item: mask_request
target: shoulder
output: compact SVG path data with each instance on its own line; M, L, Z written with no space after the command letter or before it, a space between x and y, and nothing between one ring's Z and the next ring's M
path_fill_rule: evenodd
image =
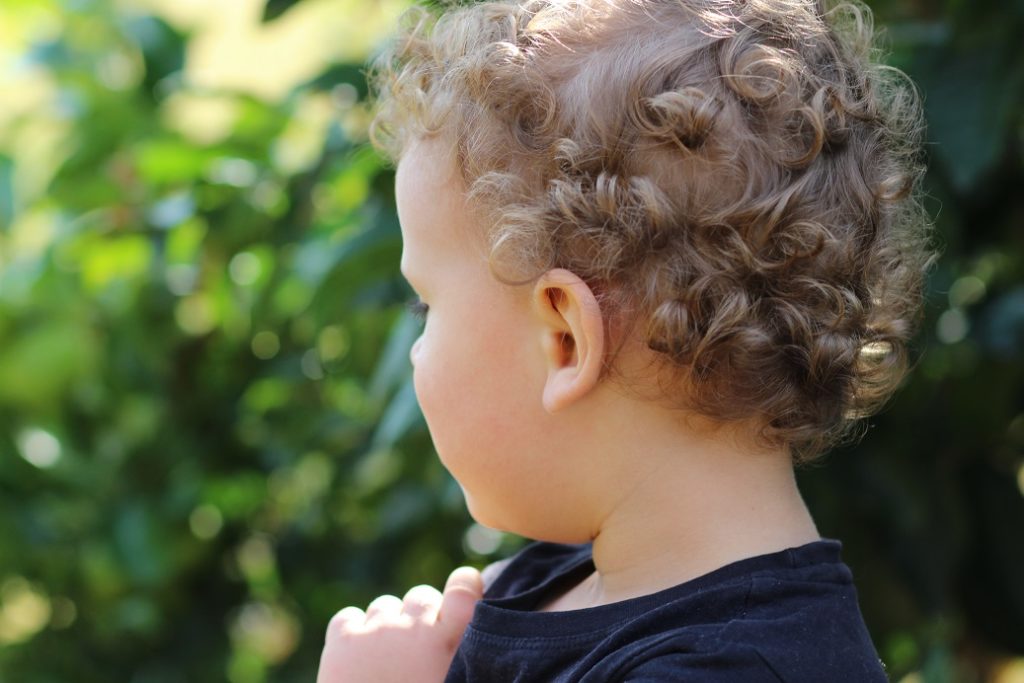
M815 652L799 651L788 661L772 660L756 646L719 641L716 647L706 647L698 651L677 650L649 656L618 678L624 683L666 683L670 681L685 680L692 683L817 683L824 680L834 683L889 683L884 668L877 659L857 657L838 667L827 661L826 646Z
M745 618L727 625L720 634L723 639L744 641L755 648L760 658L787 681L821 680L875 683L888 680L860 611L857 593L846 564L838 564L830 578L825 570L794 575L759 577L751 582Z
M888 679L863 621L849 568L839 560L837 542L821 542L743 563L719 573L721 580L705 583L674 604L665 605L652 613L651 630L634 657L626 681L670 681L685 673L687 680L726 683L736 681L801 683L826 680L838 683L881 683ZM695 624L694 613L702 615Z
M730 624L708 629L699 638L693 629L682 632L667 631L636 645L629 659L630 665L619 680L629 683L661 683L685 679L694 683L816 683L825 680L835 683L886 683L888 679L870 640L845 637L835 640L830 633L818 638L795 637L778 624L751 628L749 622L742 629Z

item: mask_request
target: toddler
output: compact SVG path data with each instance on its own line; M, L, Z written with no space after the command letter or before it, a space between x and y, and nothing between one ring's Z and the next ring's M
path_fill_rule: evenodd
M456 569L442 593L425 586L340 611L328 626L320 682L540 681L874 682L887 680L858 608L857 596L837 541L820 537L795 484L793 468L863 435L864 418L882 407L908 371L907 343L920 319L924 275L937 256L928 245L930 222L920 203L922 119L918 92L901 72L878 64L870 11L857 1L832 6L816 0L525 0L410 12L402 35L370 73L380 97L373 139L397 163L396 196L403 237L402 272L420 298L414 305L426 323L411 352L416 393L440 459L463 489L470 513L481 524L537 540L512 558L484 570Z

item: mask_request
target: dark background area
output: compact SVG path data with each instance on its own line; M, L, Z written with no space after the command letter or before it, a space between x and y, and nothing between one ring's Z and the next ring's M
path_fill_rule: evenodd
M404 3L345 0L178 2L6 0L0 6L0 683L313 681L325 625L335 610L419 583L439 584L458 563L486 564L522 542L471 524L458 489L436 461L410 386L407 352L418 327L402 305L410 294L398 276L400 241L392 194L393 174L364 143L369 113L361 68ZM1024 682L1024 51L1024 1L876 0L869 3L886 37L887 62L908 72L925 94L930 170L925 191L943 256L930 278L926 321L913 347L913 375L860 441L799 474L822 534L840 538L859 587L865 618L895 682Z

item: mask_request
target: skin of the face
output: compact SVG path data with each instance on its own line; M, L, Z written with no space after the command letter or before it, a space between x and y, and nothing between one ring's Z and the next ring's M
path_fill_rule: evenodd
M410 351L416 394L441 461L462 487L470 513L481 524L535 538L572 541L588 540L591 530L587 516L590 487L572 448L571 421L544 408L545 387L553 383L550 356L546 355L544 339L552 334L551 321L536 312L535 288L528 285L512 286L497 281L489 270L483 232L477 216L465 200L462 185L444 144L436 140L414 142L402 155L396 175L396 198L403 238L402 271L419 298L429 307L421 335Z

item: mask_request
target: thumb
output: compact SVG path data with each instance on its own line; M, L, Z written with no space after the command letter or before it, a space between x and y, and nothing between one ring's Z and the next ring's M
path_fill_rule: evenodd
M438 623L442 624L456 636L461 636L472 616L476 602L483 597L483 584L481 573L476 569L464 566L456 569L449 576L444 587L442 600L437 619Z

